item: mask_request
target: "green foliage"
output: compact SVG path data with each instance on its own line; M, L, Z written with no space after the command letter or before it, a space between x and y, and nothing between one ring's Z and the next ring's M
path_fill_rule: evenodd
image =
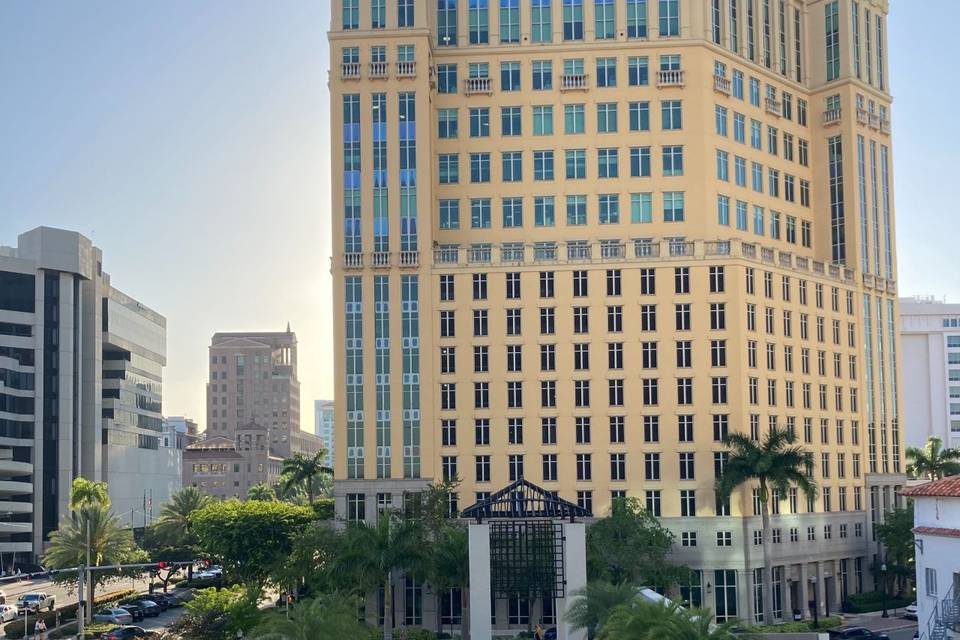
M593 638L607 620L613 610L621 606L629 604L636 596L637 588L631 584L625 583L616 584L600 581L593 581L573 593L573 599L566 615L566 621L572 625L574 629L586 629L589 638Z
M65 622L75 619L77 615L78 603L74 602L58 607L55 612L42 611L39 617L44 620L49 629L53 628L56 621L56 614L59 613L61 622ZM136 592L127 588L126 590L114 591L98 596L94 600L94 607L97 608L101 606L114 603L124 597ZM8 622L4 628L4 632L7 638L14 639L24 638L24 624L22 618L21 620ZM27 624L27 628L31 634L36 620L36 615L30 614Z
M915 548L913 532L914 519L912 507L894 509L886 514L884 523L878 525L876 529L877 540L885 546L885 561L887 565L887 576L880 575L880 566L872 566L875 575L882 579L893 579L898 586L897 593L903 593L908 583L915 576Z
M394 630L392 637L396 640L436 640L437 634L430 630L419 627L406 627L408 628Z
M328 592L344 589L338 584L334 571L335 561L340 551L341 537L331 524L326 522L313 522L295 535L292 545L292 550L287 560L275 573L273 577L280 585L304 584L313 592Z
M79 510L74 518L64 516L58 529L50 534L49 545L43 557L44 564L52 569L73 568L87 563L88 535L89 529L89 550L90 566L97 566L145 562L148 555L135 545L131 530L122 526L117 516L110 511L108 506L98 503L85 503ZM119 572L98 571L92 573L94 586L115 578ZM72 580L70 575L58 574L58 580ZM135 570L139 574L143 570Z
M850 594L845 602L843 603L845 612L854 613L863 613L881 611L884 603L884 598L883 593L879 591L873 592L865 592L857 594ZM904 607L912 603L914 599L911 597L892 597L888 595L886 599L887 609L891 610L897 608Z
M358 597L335 593L330 593L299 603L290 610L289 619L278 612L263 620L254 630L250 637L251 640L333 640L374 637L376 633L374 629L357 621L357 611L361 601Z
M759 485L759 496L762 507L763 547L763 621L773 621L772 560L770 526L769 519L771 492L775 492L781 499L787 496L790 487L797 487L809 498L813 498L818 490L811 478L814 461L813 454L797 444L797 435L792 431L775 427L770 429L759 443L742 433L731 433L723 441L730 450L721 474L716 478L716 492L719 499L728 499L734 490L743 485L755 482Z
M731 623L714 625L712 613L707 610L684 609L675 603L665 604L654 604L637 597L628 604L619 606L612 612L597 636L599 640L736 640Z
M960 449L948 448L944 449L941 438L930 436L923 448L909 447L905 450L908 462L907 473L915 477L935 480L948 476L960 474Z
M94 505L98 505L109 507L111 502L109 496L108 487L106 482L94 482L84 478L78 477L73 480L70 495L70 507L71 511L77 511L85 506Z
M172 495L169 502L165 503L161 508L159 517L152 530L159 546L190 548L197 544L198 540L192 529L190 518L191 514L213 503L215 499L194 487L184 487Z
M247 590L237 585L232 587L218 590L214 588L198 590L194 599L185 604L186 612L170 629L176 633L192 640L234 640L238 631L248 632L257 622L260 615L257 605L260 590Z
M315 515L318 520L333 520L335 516L335 510L334 499L331 497L319 497L312 504Z
M220 561L226 574L244 583L262 585L271 572L279 566L291 552L294 538L313 518L312 510L281 502L241 501L235 499L222 502L215 502L190 514L189 520L192 530L198 538L198 547L204 553Z
M841 626L844 622L843 618L836 616L818 619L817 625L814 625L812 620L794 621L772 625L749 625L745 627L741 626L746 632L758 634L761 633L765 634L788 633L808 633L812 631L822 630L826 630Z
M616 499L608 516L595 522L587 530L586 538L588 573L590 579L615 583L623 583L655 585L669 585L686 578L689 573L686 569L669 563L667 557L674 543L674 535L661 524L660 520L645 510L637 498Z
M261 482L250 487L247 492L247 500L272 501L276 499L274 492L266 483Z
M314 481L324 475L332 475L333 470L326 466L325 461L327 454L326 450L322 449L312 457L299 453L290 458L284 460L282 472L284 478L282 483L284 490L288 490L292 487L297 486L303 487L308 496L308 503L313 503L316 491Z

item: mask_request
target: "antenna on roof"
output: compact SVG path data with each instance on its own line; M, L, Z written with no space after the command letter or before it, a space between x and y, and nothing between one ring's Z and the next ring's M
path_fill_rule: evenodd
M286 333L291 333L291 326L289 321L288 321L286 329Z

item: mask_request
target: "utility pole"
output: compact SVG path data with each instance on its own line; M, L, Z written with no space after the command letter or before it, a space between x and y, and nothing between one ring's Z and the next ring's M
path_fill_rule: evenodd
M86 615L86 608L84 605L85 589L84 580L86 568L85 566L81 566L78 570L78 608L77 625L78 637L81 638L84 636L84 626Z
M85 575L85 587L87 587L88 592L92 593L92 576L89 572L91 551L90 546L90 524L88 516L85 523L86 535L86 563L84 567ZM84 609L84 614L85 618L89 616L92 611L92 598L87 597L87 605Z

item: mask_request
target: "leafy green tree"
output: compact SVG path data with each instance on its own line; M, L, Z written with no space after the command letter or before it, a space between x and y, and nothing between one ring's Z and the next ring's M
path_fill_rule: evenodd
M75 518L66 517L62 518L58 529L50 534L49 545L43 556L44 564L53 569L72 568L87 564L89 530L89 562L91 567L130 563L146 560L146 555L134 542L131 529L121 525L119 518L105 505L98 503L87 503L78 510ZM92 578L88 586L88 601L93 603L96 585L113 578L116 574L98 571L91 572ZM65 577L71 581L75 579L75 575Z
M247 492L247 500L272 501L276 499L274 491L265 483L260 482L250 487Z
M923 448L910 447L906 448L906 456L908 461L907 472L914 477L935 480L948 476L960 474L960 449L948 448L943 448L943 441L939 438L931 435Z
M314 521L293 537L291 552L286 561L273 576L278 585L305 585L310 593L323 593L337 591L343 589L335 572L336 561L340 553L343 538L331 523Z
M196 545L198 541L191 527L190 518L191 514L215 502L211 496L202 492L196 487L189 486L183 488L171 495L169 502L163 504L158 518L154 526L154 531L160 546L180 547L191 547Z
M591 580L601 580L615 584L624 583L668 586L687 577L688 569L671 564L667 559L675 540L674 535L662 525L658 518L649 513L637 498L621 498L614 501L609 515L593 523L587 530L586 539L588 575Z
M576 629L586 629L588 638L596 637L597 632L606 622L613 610L630 603L637 597L637 587L628 583L613 584L602 581L592 581L572 594L573 599L564 619Z
M738 640L730 623L714 625L712 615L708 610L685 609L674 603L650 603L638 595L634 600L613 610L601 628L598 636L598 640Z
M402 519L395 514L383 513L374 525L363 522L350 523L344 532L343 544L336 562L337 573L341 576L342 584L354 587L357 593L363 594L383 586L385 594L383 640L390 640L392 633L392 581L397 572L416 573L422 571L425 552L421 527L415 521Z
M811 479L813 464L813 455L797 444L796 433L775 427L768 432L760 442L756 442L743 433L732 433L725 438L724 443L729 449L729 454L716 481L716 491L720 499L727 500L735 489L746 484L758 483L761 508L763 555L763 621L767 624L773 624L773 600L770 510L771 490L780 498L787 495L789 488L795 486L801 489L808 498L814 497L818 490Z
M70 507L71 511L78 511L85 506L90 505L101 505L109 507L111 503L109 495L108 486L106 482L94 482L82 477L78 477L73 480L70 495Z
M285 478L283 483L285 490L289 490L292 486L302 486L306 491L309 504L314 501L316 490L314 485L315 481L324 475L332 475L333 470L324 463L327 455L326 450L322 449L311 457L299 453L283 461L282 473Z
M885 549L884 561L887 565L886 579L893 577L896 581L898 594L902 594L905 590L910 578L915 575L915 548L913 532L914 516L912 507L897 508L887 513L884 522L876 526L876 537ZM879 567L875 567L875 571L879 572ZM885 577L877 575L881 580Z
M376 631L367 625L357 621L357 612L361 600L357 597L334 592L301 602L291 610L289 620L276 616L267 620L252 631L251 640L321 640L368 639L377 637Z
M239 632L246 632L255 626L260 616L257 606L258 591L245 589L239 585L221 589L212 588L197 590L196 597L185 605L186 612L170 629L180 637L192 640L234 640Z
M449 525L441 529L437 537L430 546L428 578L439 598L448 590L458 588L461 594L462 630L462 638L469 638L469 546L467 529L463 526Z
M281 565L290 554L295 536L305 528L314 518L311 509L280 502L245 501L233 499L222 502L217 501L191 513L189 519L191 529L197 536L199 549L220 561L226 574L248 585L262 587L269 575Z

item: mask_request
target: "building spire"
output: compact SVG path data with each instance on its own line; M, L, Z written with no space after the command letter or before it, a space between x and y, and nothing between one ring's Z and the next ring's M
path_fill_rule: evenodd
M286 329L286 333L291 333L291 326L289 321L288 321Z

